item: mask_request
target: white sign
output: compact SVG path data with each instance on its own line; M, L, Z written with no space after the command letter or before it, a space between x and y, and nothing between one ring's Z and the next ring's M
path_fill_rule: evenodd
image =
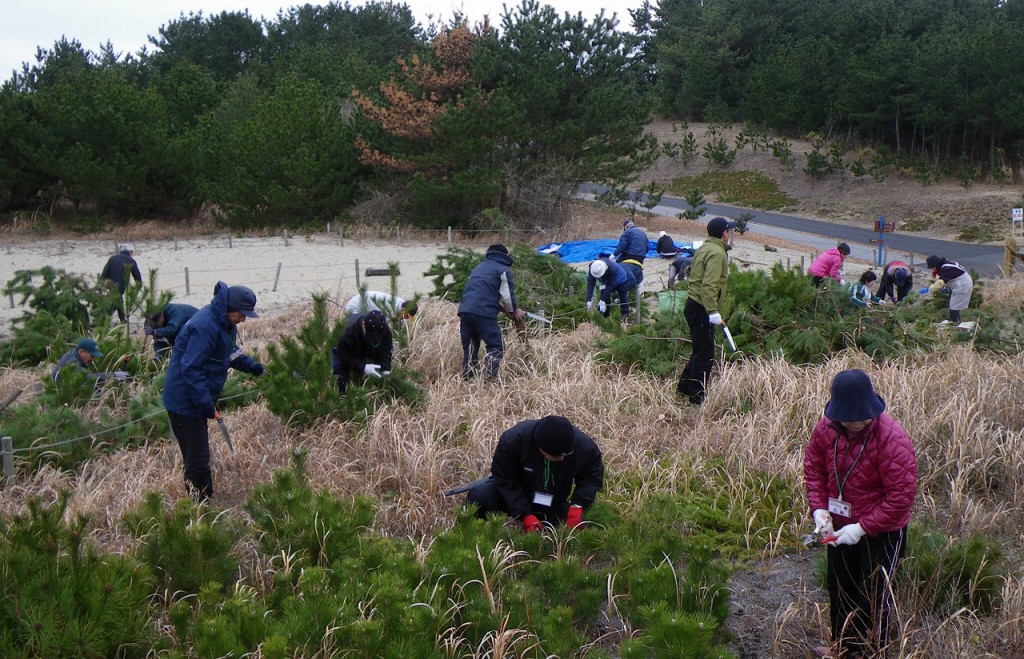
M1015 222L1020 222L1024 221L1024 208L1012 208L1012 220Z

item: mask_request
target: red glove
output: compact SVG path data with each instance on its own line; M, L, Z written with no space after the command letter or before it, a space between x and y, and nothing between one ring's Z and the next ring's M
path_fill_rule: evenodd
M566 526L570 528L574 528L582 523L583 508L578 505L572 505L568 510L566 522Z
M526 532L540 532L542 529L542 525L539 519L530 513L523 518L523 530Z

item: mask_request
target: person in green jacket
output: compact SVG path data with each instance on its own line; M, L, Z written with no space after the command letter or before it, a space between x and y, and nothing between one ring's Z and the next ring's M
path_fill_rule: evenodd
M707 383L713 370L714 350L714 327L723 323L720 307L728 277L728 243L737 224L724 218L718 217L711 220L707 226L709 236L697 250L690 267L687 301L684 308L684 317L690 329L692 348L691 357L684 368L677 387L677 392L694 404L701 404L705 399Z

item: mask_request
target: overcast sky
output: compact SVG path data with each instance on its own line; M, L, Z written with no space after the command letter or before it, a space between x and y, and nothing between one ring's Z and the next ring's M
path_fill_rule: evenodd
M20 71L23 62L34 63L37 46L49 50L62 36L79 41L86 50L98 52L101 44L111 40L116 51L123 54L134 53L148 43L148 36L157 34L159 28L184 13L203 11L205 16L223 11L248 11L253 18L274 18L279 10L306 3L281 0L253 0L239 2L223 0L11 0L6 2L0 27L0 80L9 80L14 70ZM426 24L428 15L445 21L458 9L473 22L489 14L493 25L499 22L503 4L519 6L518 0L405 0L421 24ZM603 7L607 16L617 13L621 30L630 28L629 9L637 8L642 0L540 0L560 12L581 13L589 20ZM362 5L365 0L349 0L350 7Z

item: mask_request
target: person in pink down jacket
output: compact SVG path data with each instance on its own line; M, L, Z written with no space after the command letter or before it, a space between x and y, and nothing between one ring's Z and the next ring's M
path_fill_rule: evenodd
M840 284L844 283L840 276L840 272L845 258L850 254L850 248L847 243L843 242L834 247L821 253L814 259L808 268L808 274L812 276L814 285L819 288L825 278L832 278Z
M815 533L827 534L827 586L829 594L833 657L883 657L888 643L889 610L891 606L890 583L905 552L906 533L917 488L917 467L915 451L902 425L885 413L885 401L875 393L869 376L861 370L853 369L837 373L831 385L831 398L825 408L824 417L816 424L804 455L804 475L809 505L816 526ZM829 656L829 649L819 648L821 656Z

